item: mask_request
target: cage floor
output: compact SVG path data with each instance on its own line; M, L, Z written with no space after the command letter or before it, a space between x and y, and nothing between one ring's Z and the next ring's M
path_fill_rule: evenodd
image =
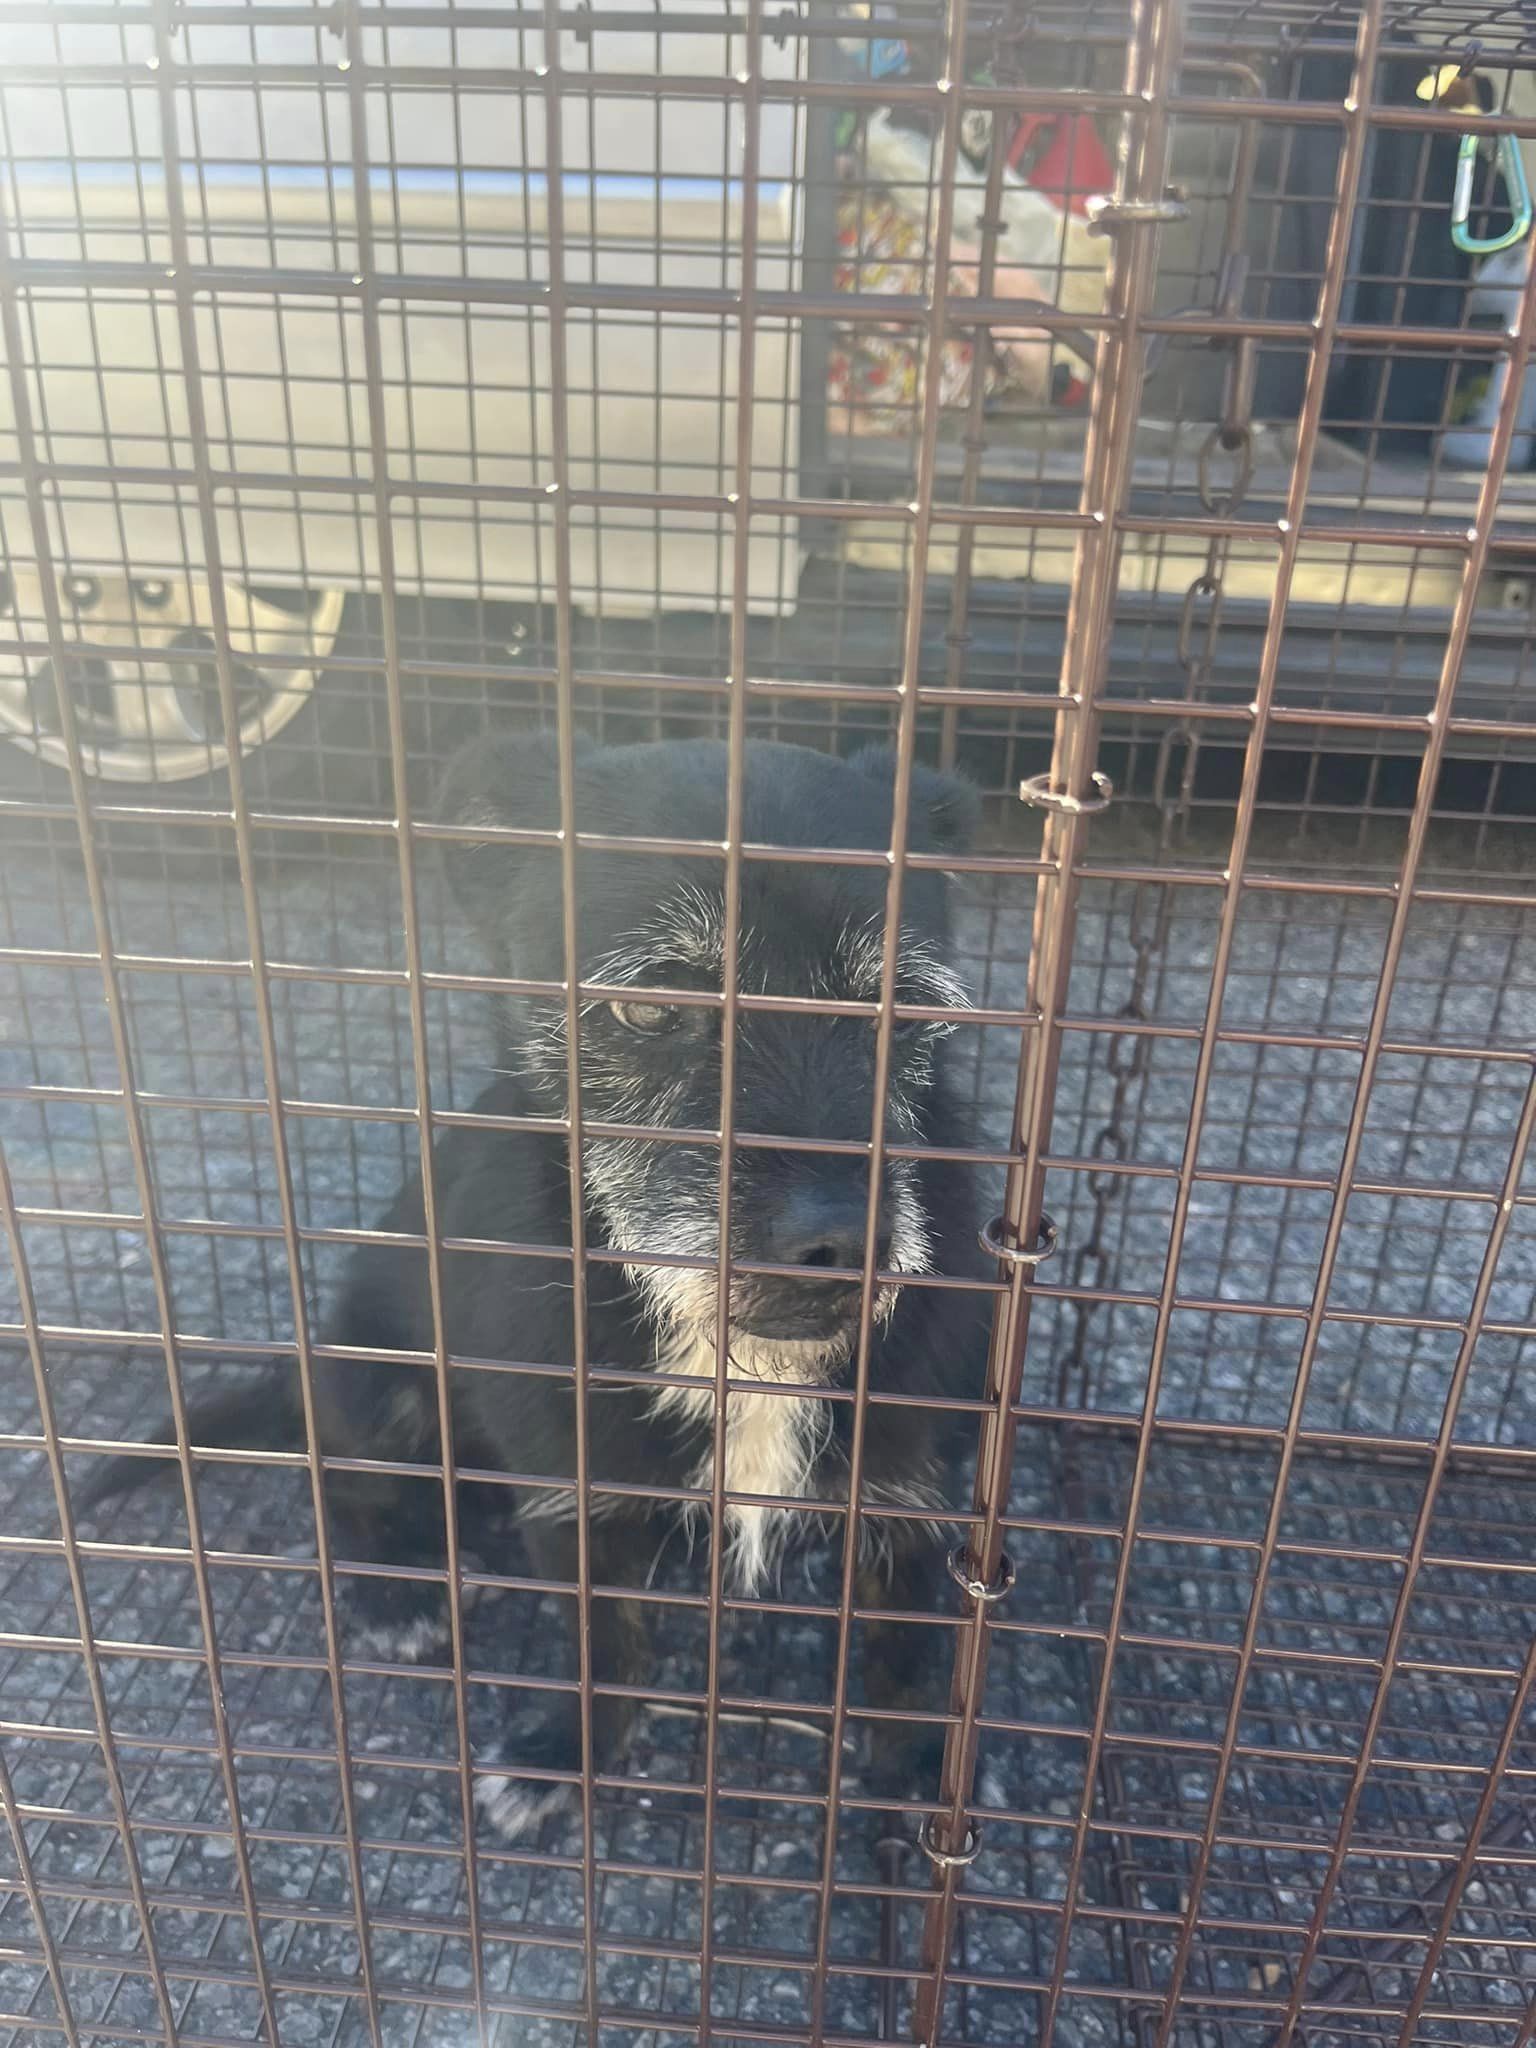
M314 1574L241 1560L215 1565L217 1632L268 1962L287 2040L366 2041ZM190 2035L253 2035L259 2018L186 1568L167 1560L90 1557L86 1573L127 1800L181 2027ZM822 1851L820 1819L794 1799L824 1787L831 1622L737 1616L726 1632L724 1691L782 1698L779 1718L726 1716L716 1752L722 1806L715 1853L713 2011L725 2040L733 2024L807 2025ZM68 1585L55 1555L12 1559L0 1600L12 1636L0 1682L15 1795L36 1816L28 1837L81 2016L118 2035L157 2027L98 1748L85 1736L93 1718ZM389 2042L464 2038L472 1985L450 1682L441 1676L348 1677L347 1702L373 1959ZM628 1764L629 1788L598 1800L600 1994L614 2043L664 2041L648 2022L696 2015L702 1836L699 1794L701 1716L666 1704L646 1716ZM581 1827L576 1817L545 1822L533 1854L510 1857L482 1833L477 1861L485 1980L502 2041L565 2043L580 2039ZM881 1966L878 1847L893 1820L857 1807L841 1817L827 2025L836 2032L875 2037ZM477 1604L468 1620L472 1736L483 1738L507 1674L551 1673L549 1612L508 1593ZM220 1469L202 1481L209 1549L283 1556L293 1517L268 1481ZM1061 1892L1067 1840L1055 1830L1003 1825L976 1877L983 1886L1043 1901ZM1058 1702L1081 1696L1067 1656L1023 1642L999 1661L993 1691L1006 1713L1033 1714L1042 1677ZM1064 1815L1074 1792L1069 1754L1044 1778L1021 1751L988 1767L987 1797L1019 1812L1047 1797ZM1039 1977L1045 1934L1026 1917L969 1947L974 1967ZM158 1495L112 1515L111 1540L153 1546L185 1542L180 1508ZM699 1690L698 1640L662 1625L654 1684L660 1694ZM909 1853L898 1874L909 1889L885 1968L915 1965L923 1866ZM6 1503L6 1527L36 1531L52 1523L47 1476L37 1469ZM50 2011L40 1972L12 1960L0 1980L0 2001L11 2014ZM30 1942L14 1866L5 1869L0 1941ZM1006 2001L990 2012L975 1992L967 2024L976 2040L1013 2039ZM811 1567L785 1591L834 1604L826 1573ZM1092 1981L1115 1981L1106 1929L1100 1929ZM844 1789L858 1799L860 1749L851 1742ZM1115 2039L1116 2010L1107 2007L1086 2039ZM1103 1903L1104 1857L1096 1857L1089 1889ZM104 1379L106 1358L79 1364Z
M1375 1685L1374 1668L1401 1571L1389 1563L1422 1499L1423 1473L1316 1457L1295 1474L1186 1982L1186 2038L1263 2048L1283 2009ZM1064 2039L1117 2042L1153 2012L1183 1914L1253 1578L1253 1528L1273 1474L1216 1446L1160 1456L1145 1506L1069 1969ZM1468 1830L1536 1618L1526 1498L1507 1481L1471 1473L1447 1484L1350 1852L1309 1981L1309 2042L1393 2039ZM1037 1428L1022 1447L1013 1547L1029 1597L1009 1608L992 1658L979 1798L991 1811L983 1854L967 1874L945 2038L1003 2044L1030 2038L1036 1994L1051 1968L1100 1653L1074 1632L1103 1629L1125 1478L1124 1446ZM337 2043L367 2040L313 1575L235 1560L240 1551L280 1556L292 1520L267 1482L220 1471L203 1481L222 1666L261 1920L285 2040ZM191 2036L255 2038L259 2019L186 1568L152 1557L89 1560L87 1576L127 1804L180 2026ZM768 1616L730 1631L724 1688L782 1697L780 1719L727 1720L720 1731L712 2008L720 2029L806 2025L821 1849L820 1824L793 1800L825 1783L826 1627ZM0 1681L12 1778L78 2015L115 2038L156 2032L155 2010L91 1715L68 1587L56 1555L12 1558L0 1600L11 1636ZM370 1938L386 2040L464 2039L472 1988L450 1686L444 1677L353 1677L346 1687ZM700 1717L683 1709L648 1714L630 1760L631 1786L600 1798L597 1837L605 2040L658 2046L697 2013L700 1797ZM1422 2040L1513 2041L1536 1973L1536 1725L1522 1728L1440 1966ZM517 1860L482 1838L477 1864L485 1982L501 2042L579 2040L580 1823L556 1818ZM917 1964L923 1865L909 1850L894 1871L909 1894L881 1951L882 1817L855 1808L841 1822L827 2022L840 2035L876 2037L883 1973ZM551 1668L541 1614L507 1594L470 1616L471 1669L536 1675ZM113 1516L112 1540L150 1546L178 1542L180 1514L159 1497ZM43 1973L13 1954L0 1981L4 2009L49 2017ZM697 1644L663 1633L658 1692L698 1686ZM6 1500L8 1529L51 1526L43 1473ZM6 1864L0 1939L32 1947L14 1864ZM485 1675L470 1685L472 1736L483 1731L496 1689ZM904 2031L910 1978L898 1977L895 2014ZM1367 1560L1330 1563L1340 1546L1360 1546ZM844 1789L860 1793L855 1744Z
M1348 1245L1313 1379L1308 1426L1432 1435L1518 1110L1536 931L1517 909L1431 903L1409 932L1386 1055L1373 1090ZM1283 1417L1359 1059L1347 1050L1373 999L1388 905L1315 893L1256 895L1240 921L1199 1192L1181 1257L1181 1293L1232 1306L1178 1317L1158 1412L1169 1420L1276 1425ZM1299 1458L1191 1957L1179 2041L1262 2048L1285 2004L1423 1484L1421 1465ZM1071 1940L1059 2038L1075 2047L1132 2038L1166 1978L1210 1787L1273 1469L1270 1456L1185 1447L1155 1456L1127 1614L1116 1670L1115 1705ZM964 1891L945 2040L1027 2041L1054 1956L1128 1467L1126 1431L1024 1430L1009 1538L1029 1600L999 1621L979 1797L995 1814ZM1519 1479L1458 1477L1446 1489L1356 1836L1308 1982L1310 2044L1392 2040L1438 1907L1535 1622ZM177 836L167 849L112 865L109 893L121 950L185 968L130 968L124 981L179 1328L253 1349L287 1336L288 1302L249 993L243 934L234 880ZM310 1537L291 1487L220 1468L202 1482L220 1648L266 1956L285 2042L368 2040ZM136 1430L161 1402L156 1348L113 1335L156 1327L143 1234L127 1146L116 1084L96 967L8 961L0 1107L63 1430L100 1436ZM185 2039L254 2039L260 2020L189 1575L173 1487L123 1508L109 1534L150 1554L87 1561L93 1624L158 1952ZM6 1752L76 2011L95 2041L157 2036L156 2003L90 1707L23 1350L7 1343L1 1474ZM1165 1032L1118 1108L1105 1034L1068 1034L1049 1204L1063 1226L1065 1290L1041 1296L1024 1392L1129 1417L1145 1389L1150 1310L1071 1300L1072 1252L1094 1217L1090 1169L1111 1115L1132 1176L1099 1217L1105 1263L1079 1283L1144 1297L1160 1280L1198 1023L1209 984L1215 892L1177 891L1142 1009ZM784 1718L722 1726L711 2001L718 2033L805 2025L815 1947L820 1825L794 1795L824 1784L828 1627L783 1616L730 1630L727 1688L784 1698ZM454 1717L446 1679L351 1676L346 1689L380 2030L391 2045L465 2040L474 2008ZM697 2015L701 1837L697 1714L649 1714L623 1791L598 1801L603 2048L664 2048ZM318 977L273 983L301 1223L341 1229L372 1221L415 1147L403 991ZM566 2046L580 2033L580 1828L551 1819L532 1860L478 1855L485 1990L499 2041ZM1531 1992L1536 1906L1530 1755L1523 1734L1419 2038L1480 2044L1511 2041ZM855 1806L840 1823L827 2026L852 2037L905 2026L924 1872L911 1855L882 1974L880 1816ZM400 966L393 867L352 847L346 858L263 870L270 956L287 964ZM1536 1251L1522 1200L1459 1423L1468 1448L1532 1442L1536 1397L1526 1364ZM0 922L11 947L91 949L79 877L38 844L6 856ZM1074 1010L1110 1018L1125 1004L1147 893L1108 881L1085 886ZM968 884L958 947L981 1002L1021 1001L1031 902L1026 881ZM0 1863L0 1996L12 2048L58 2038L15 1861ZM472 1741L511 1673L548 1673L550 1629L509 1595L470 1616ZM1000 1024L961 1032L954 1054L982 1135L1006 1125L1019 1036ZM430 1014L438 1104L466 1103L490 1058L483 1011L455 996ZM667 1643L660 1690L697 1687L697 1638ZM428 965L475 965L433 899ZM340 1252L312 1242L306 1293L324 1299Z
M1293 1470L1277 1558L1270 1574L1185 1983L1182 2040L1261 2047L1275 2038L1276 2014L1228 2007L1288 2001L1376 1694L1383 1645L1405 1574L1400 1558L1425 1497L1425 1469L1315 1454ZM1398 1670L1384 1705L1346 1857L1306 1982L1310 2043L1396 2041L1507 1721L1517 1708L1519 1672L1536 1629L1536 1598L1524 1484L1472 1466L1446 1479L1433 1512L1427 1555L1412 1588ZM1231 1711L1236 1654L1253 1597L1258 1530L1274 1478L1269 1460L1224 1447L1168 1450L1154 1458L1130 1589L1097 1817L1113 1842L1137 1988L1162 1990L1189 1899L1197 1843L1207 1827L1215 1756ZM1480 1839L1483 1847L1459 1902L1414 2041L1494 2042L1516 2040L1536 1985L1536 1718L1526 1704ZM1087 1439L1068 1443L1061 1464L1074 1513L1117 1518L1128 1468L1127 1450ZM1101 1613L1119 1545L1077 1546L1078 1584L1089 1615ZM1138 2016L1153 2035L1156 2001Z

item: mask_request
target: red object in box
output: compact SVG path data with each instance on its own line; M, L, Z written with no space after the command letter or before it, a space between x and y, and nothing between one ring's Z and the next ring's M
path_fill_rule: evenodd
M1008 153L1007 164L1032 188L1052 198L1077 217L1085 216L1087 198L1112 189L1114 172L1091 119L1083 114L1026 113L1022 116ZM1027 167L1020 171L1020 163L1028 158Z

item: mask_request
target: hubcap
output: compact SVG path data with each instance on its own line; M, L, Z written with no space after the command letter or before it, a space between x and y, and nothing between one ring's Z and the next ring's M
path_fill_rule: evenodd
M177 782L227 767L231 752L220 701L210 586L204 578L156 575L135 579L70 571L57 578L63 630L70 645L62 679L50 654L37 650L46 636L41 577L23 569L0 576L0 633L25 647L0 647L0 736L58 767L68 766L60 692L67 692L85 771L102 781ZM342 592L326 590L288 604L229 581L224 587L240 753L249 753L274 738L304 708L316 685L311 659L327 656L336 641L344 602Z

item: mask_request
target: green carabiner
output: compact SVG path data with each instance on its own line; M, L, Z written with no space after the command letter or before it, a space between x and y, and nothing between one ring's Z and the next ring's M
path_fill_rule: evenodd
M1501 234L1483 239L1468 233L1474 173L1482 138L1475 133L1463 133L1460 139L1451 208L1451 238L1456 249L1471 255L1488 255L1515 246L1530 233L1533 221L1532 201L1518 140L1509 134L1498 137L1497 163L1504 182L1513 219L1509 228Z

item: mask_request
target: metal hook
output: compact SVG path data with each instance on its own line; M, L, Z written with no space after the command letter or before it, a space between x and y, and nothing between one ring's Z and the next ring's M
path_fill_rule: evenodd
M1483 238L1468 233L1474 174L1482 138L1474 132L1464 132L1460 138L1451 207L1451 239L1457 249L1472 256L1492 254L1515 246L1530 233L1533 221L1532 201L1518 140L1509 134L1498 137L1497 163L1505 185L1513 218L1510 227L1498 236Z

